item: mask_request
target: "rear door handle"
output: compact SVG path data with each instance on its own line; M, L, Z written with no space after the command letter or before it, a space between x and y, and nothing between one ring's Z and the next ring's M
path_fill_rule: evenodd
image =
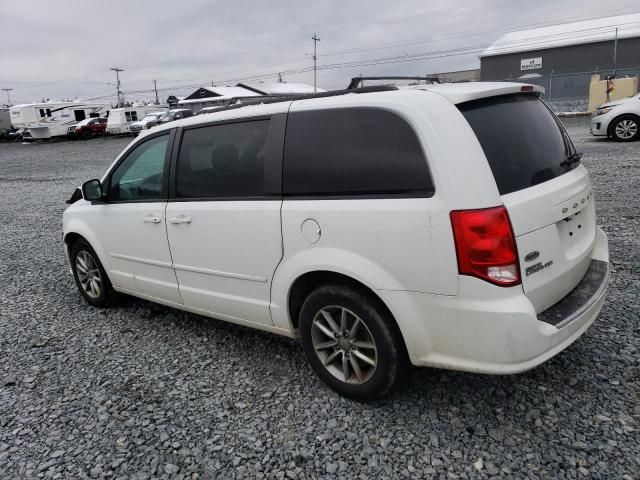
M191 219L191 218L185 215L179 215L175 217L169 217L169 222L173 224L190 224L192 220Z
M146 223L152 223L156 224L161 223L161 218L157 216L153 215L148 215L144 217L143 221Z

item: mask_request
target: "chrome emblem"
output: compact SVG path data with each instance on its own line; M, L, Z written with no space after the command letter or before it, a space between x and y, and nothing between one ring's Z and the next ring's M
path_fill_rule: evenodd
M540 252L538 251L532 251L525 256L524 259L526 262L530 262L538 258L540 254Z

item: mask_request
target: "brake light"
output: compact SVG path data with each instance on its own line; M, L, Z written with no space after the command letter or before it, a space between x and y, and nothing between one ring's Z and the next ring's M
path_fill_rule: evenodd
M523 92L532 92L534 91L534 87L531 85L524 85L526 86L522 86L520 91Z
M454 211L450 213L460 274L473 276L501 286L512 286L520 283L520 274L515 239L507 211L504 206L484 209Z

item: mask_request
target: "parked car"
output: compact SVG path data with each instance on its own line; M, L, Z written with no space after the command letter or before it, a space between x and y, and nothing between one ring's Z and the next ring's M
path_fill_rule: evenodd
M70 127L70 135L76 138L88 139L96 135L105 135L108 118L90 118L81 121L73 127Z
M165 112L155 120L152 120L147 123L147 130L155 126L164 124L185 118L191 117L194 115L192 111L188 109L173 109Z
M131 123L129 127L130 133L137 134L144 130L148 129L157 124L156 122L158 118L166 113L164 110L160 112L151 112L146 114L142 120L135 122Z
M323 93L315 97L225 110L155 127L128 146L101 178L86 182L63 215L64 244L79 292L94 307L108 306L118 291L173 307L299 339L309 362L321 379L343 395L364 401L386 394L410 364L493 374L512 374L533 368L562 351L586 331L602 308L609 277L608 240L597 224L590 177L561 122L539 98L542 88L518 83L478 83L423 85L403 90L388 86Z
M606 136L622 142L632 141L640 139L640 94L634 96L606 103L600 106L593 112L592 117L590 131L593 136Z

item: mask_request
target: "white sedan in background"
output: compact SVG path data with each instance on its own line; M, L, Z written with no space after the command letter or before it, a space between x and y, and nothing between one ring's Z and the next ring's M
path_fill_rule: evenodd
M606 103L598 107L593 113L590 130L591 134L595 136L607 136L623 142L640 139L640 93L634 96Z

